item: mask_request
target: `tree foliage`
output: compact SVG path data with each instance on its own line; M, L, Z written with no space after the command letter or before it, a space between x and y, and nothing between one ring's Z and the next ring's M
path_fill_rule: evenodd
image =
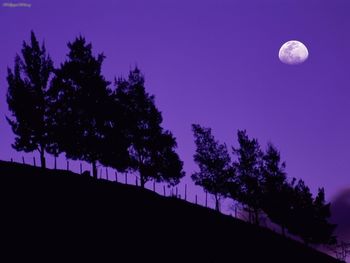
M262 188L263 193L262 204L262 209L268 216L273 222L279 224L282 228L283 235L285 233L285 229L288 221L291 204L290 196L292 190L287 180L285 169L286 166L284 162L281 162L280 154L276 147L271 144L269 144L267 149L263 156L263 164L262 168L263 182Z
M121 108L125 119L122 123L122 129L126 131L126 137L129 144L129 167L133 170L138 171L141 179L141 186L144 187L145 183L152 179L158 181L166 182L172 185L176 185L184 175L183 169L183 164L175 150L177 146L176 140L170 131L164 130L161 125L163 120L161 113L156 107L153 95L149 95L146 91L144 77L137 67L131 70L127 80L121 78L116 81L116 89L114 94L114 98Z
M13 117L6 117L16 137L13 145L12 143L13 148L19 151L32 152L37 150L40 154L42 168L46 168L45 153L49 140L48 136L49 124L47 120L48 116L47 94L49 78L53 70L53 63L50 57L47 53L44 43L41 46L32 30L30 44L24 41L21 52L22 56L16 55L14 69L8 68L7 83L8 81L7 101L9 109Z
M232 149L236 159L230 166L230 157L224 144L219 144L212 135L210 128L204 128L198 125L193 125L192 128L195 136L196 152L193 160L199 165L200 171L193 174L192 178L196 184L200 185L207 191L215 194L224 196L228 193L230 197L244 205L249 214L249 220L259 225L259 213L265 213L271 221L281 226L283 234L287 231L302 238L306 244L333 244L337 241L333 233L336 226L329 222L330 215L330 204L326 203L324 189L320 188L315 198L304 181L294 179L289 183L285 170L286 166L281 160L280 153L275 146L269 143L265 152L262 151L257 139L250 139L245 131L238 131L238 141L239 147Z
M262 162L263 154L260 148L259 142L255 139L249 139L249 138L245 130L237 132L239 147L237 148L233 148L233 152L237 157L237 161L233 165L237 174L238 179L240 187L234 197L239 201L245 205L249 212L250 220L255 222L257 225L259 222L259 213L262 206L263 190L262 185L263 181L262 174Z
M108 124L108 104L110 92L108 88L109 82L107 82L101 73L101 68L104 58L104 54L98 54L96 57L92 55L92 44L87 44L84 38L80 36L71 43L68 43L69 52L67 56L68 58L55 73L49 93L50 97L50 114L52 126L52 138L54 147L50 149L53 153L64 152L68 158L83 160L93 164L93 176L97 177L96 163L101 160L104 147L105 147L104 132Z
M205 190L214 195L215 199L215 204L216 210L220 210L220 199L226 196L228 191L228 182L234 182L234 171L230 165L231 161L227 148L225 144L220 144L213 136L210 128L205 128L193 123L192 130L195 138L196 152L194 156L194 160L199 167L199 172L195 172L192 176L192 180L198 185L202 186Z
M336 225L332 224L328 221L330 217L330 204L325 202L325 196L324 189L320 188L316 197L314 199L311 193L309 187L306 186L303 180L298 180L297 184L293 184L293 194L291 197L291 208L288 225L287 227L290 232L301 237L306 244L332 244L336 243L336 237L333 235Z

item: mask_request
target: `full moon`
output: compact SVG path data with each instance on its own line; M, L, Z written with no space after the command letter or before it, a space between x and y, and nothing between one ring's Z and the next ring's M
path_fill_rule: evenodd
M302 63L307 60L307 59L309 55L308 50L304 44L299 41L295 40L292 40L287 42L282 45L279 51L279 57L280 61L286 64L293 65L301 64Z

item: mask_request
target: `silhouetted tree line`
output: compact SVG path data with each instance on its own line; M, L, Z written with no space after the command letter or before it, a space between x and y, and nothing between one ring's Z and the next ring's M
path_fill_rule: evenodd
M24 41L21 52L22 56L16 55L13 69L8 68L7 80L8 84L7 101L12 117L6 117L15 135L15 141L12 146L18 151L39 152L42 168L46 167L45 154L49 153L56 157L63 152L69 159L86 161L92 165L93 177L97 178L97 165L101 164L119 171L137 171L140 176L142 188L149 179L174 185L184 176L183 164L175 150L177 146L176 140L171 132L162 128L162 113L156 108L154 96L146 93L144 76L137 67L131 70L127 79L123 78L114 79L114 86L102 76L101 68L105 57L102 53L94 56L92 52L92 45L81 36L68 43L67 59L56 69L43 43L41 46L32 31L30 43ZM259 224L259 215L263 212L274 222L280 225L284 234L286 228L290 233L300 236L306 243L321 244L333 244L336 240L333 234L335 225L329 223L330 211L330 204L326 203L324 189L320 188L315 198L302 180L288 180L285 171L285 163L281 161L279 151L270 143L264 152L256 139L250 139L244 131L238 131L238 148L232 147L232 153L236 158L233 162L226 145L219 142L213 136L210 128L192 125L197 149L194 158L200 170L192 175L192 179L215 197L215 208L220 211L220 199L229 197L241 203L248 212L250 221Z
M236 159L232 162L227 146L217 141L212 134L211 129L194 124L192 128L194 135L196 147L194 158L200 170L191 176L195 183L214 195L216 202L216 210L220 207L219 203L221 198L228 197L240 202L248 212L250 222L259 223L259 216L263 212L269 217L271 221L281 226L284 236L286 228L291 233L302 238L306 244L336 244L336 238L333 234L335 226L329 222L330 215L330 203L325 202L325 192L323 188L319 189L315 198L302 180L293 179L288 181L285 170L286 164L281 161L280 153L273 144L268 144L266 151L262 151L257 139L250 139L245 131L238 131L238 147L233 147L232 152Z
M54 68L53 62L47 52L44 44L40 45L32 31L30 43L23 41L22 56L16 54L14 69L8 68L8 85L7 100L12 116L7 118L16 137L13 146L16 150L28 152L38 151L40 153L41 167L46 168L45 153L51 154L56 157L63 152L69 159L86 161L92 165L93 177L97 178L97 167L98 163L115 169L119 171L138 171L142 188L148 180L167 182L172 185L177 184L184 175L183 164L175 150L177 146L176 140L171 132L162 128L162 115L155 105L154 97L146 92L144 77L138 68L131 70L127 79L121 78L115 80L113 89L101 72L102 64L105 58L104 54L92 55L92 45L80 36L68 44L69 51L65 62L61 64L59 68Z

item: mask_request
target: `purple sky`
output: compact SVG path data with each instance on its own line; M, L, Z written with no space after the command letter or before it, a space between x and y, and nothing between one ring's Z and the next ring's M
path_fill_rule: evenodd
M197 169L193 161L194 145L190 124L197 123L212 128L215 136L223 142L236 146L236 129L247 129L249 135L257 138L264 147L269 140L281 150L282 157L286 162L289 176L303 178L314 192L318 186L325 186L329 200L341 190L349 187L350 141L350 67L350 0L293 0L187 1L174 0L62 1L31 1L25 2L32 4L30 8L21 7L13 8L0 6L0 33L1 37L0 60L0 159L20 158L23 153L16 153L10 146L13 136L4 116L8 114L5 96L7 87L6 78L6 66L13 66L15 54L19 52L23 40L29 40L30 30L34 30L40 41L45 40L47 48L57 67L64 59L67 52L66 43L82 33L92 43L95 52L104 52L107 57L102 71L110 81L116 76L126 75L131 67L138 65L145 74L147 91L156 95L156 103L164 116L164 127L170 129L177 138L179 154L184 162L187 175L185 182L190 182L189 175ZM303 65L289 66L278 61L278 52L281 45L292 38L302 41L309 49L309 58Z

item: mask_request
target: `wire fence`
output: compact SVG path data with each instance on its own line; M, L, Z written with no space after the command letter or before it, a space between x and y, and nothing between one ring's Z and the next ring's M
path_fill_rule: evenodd
M170 187L163 183L157 183L152 180L152 184L148 183L146 184L145 188L165 197L177 198L196 205L204 207L209 209L216 210L214 203L209 200L214 199L212 195L205 191L204 196L201 201L199 197L203 197L202 195L195 194L191 196L188 190L188 185L186 184ZM123 184L130 185L140 186L140 178L134 173L127 172L123 173L119 173L114 169L98 165L98 169L97 178ZM246 209L238 202L233 202L233 204L231 199L231 202L230 208L225 210L219 209L220 213L231 216L237 219L252 223ZM60 162L61 170L65 170L76 173L82 174L88 172L90 176L92 173L92 168L84 169L88 164L77 161L66 160L65 163ZM336 246L330 247L326 249L327 253L335 256L336 258L344 261L350 254L350 243L342 242ZM260 219L260 226L267 228L276 233L282 234L282 231L279 226L272 223L264 213ZM21 160L17 161L13 158L10 159L11 162L20 163L37 167L39 166L35 157L25 159L23 155ZM51 169L59 169L57 160L54 158L53 166ZM292 235L286 235L295 240L301 241L300 239ZM50 169L47 165L46 163L46 168Z
M217 210L215 207L214 196L206 191L202 195L196 194L191 195L187 184L178 185L173 187L163 183L157 183L153 180L150 187L150 183L145 184L145 188L165 197L170 197L180 199L190 203L210 209ZM129 185L141 186L141 180L137 174L129 172L125 172L121 173L111 168L105 167L101 165L97 165L97 179L101 179ZM88 172L90 176L92 173L92 166L86 163L73 160L68 160L57 162L57 158L54 158L52 168L49 167L48 163L46 163L46 168L51 169L59 169L81 174ZM221 209L222 205L221 201L218 212L248 222L252 223L247 211L240 203L230 201L230 205L228 209ZM38 163L35 156L26 159L23 155L18 162L14 158L10 158L11 162L21 163L38 167ZM262 215L260 219L260 226L268 228L273 231L282 234L278 227L271 225L266 216ZM87 165L90 168L85 169ZM59 163L61 167L57 167Z
M215 204L210 201L214 199L212 195L205 191L203 195L195 194L191 195L191 192L188 191L188 185L186 184L178 185L173 187L166 184L153 181L146 184L145 188L165 197L171 197L179 199L204 207L215 210ZM97 178L124 184L139 186L141 185L141 181L138 175L134 173L128 172L121 173L111 168L98 165ZM68 160L57 162L55 157L51 166L46 163L46 168L51 169L58 169L70 171L76 173L82 174L88 172L91 176L92 172L92 168L85 169L89 164L77 161ZM227 209L220 212L246 221L247 218L244 210L237 204ZM35 156L27 158L23 156L18 160L11 158L10 162L20 163L37 167L39 163Z
M180 199L193 204L211 209L216 211L214 197L212 194L205 191L201 194L192 194L188 189L188 184L182 184L172 187L164 183L157 183L154 181L145 185L145 188L165 197L170 197ZM141 186L141 181L138 175L134 173L128 172L121 173L111 168L105 167L98 164L97 179L101 179L129 185ZM60 169L82 174L88 172L91 176L92 172L92 166L86 163L67 159L64 161L57 162L57 158L53 158L53 162L52 169ZM241 220L252 223L252 221L247 210L239 202L235 202L229 199L229 208L222 209L223 202L220 203L219 212L225 215L228 215ZM266 215L262 214L259 218L260 226L268 228L273 231L280 234L282 233L281 229L276 225L269 221ZM20 161L16 161L11 157L11 162L21 163L37 167L38 165L35 155L34 157L25 159L23 155ZM48 163L46 163L46 168L50 169ZM59 163L61 167L57 167ZM89 169L85 169L88 165Z
M164 183L157 183L154 181L145 185L145 188L165 197L170 197L180 199L190 203L210 209L216 210L215 205L214 196L211 194L205 191L201 194L192 194L188 189L188 185L184 184L171 187ZM110 168L98 165L97 175L97 179L101 179L123 184L139 186L141 185L139 176L135 173L127 172L122 173ZM55 157L53 161L53 166L51 169L60 169L82 174L88 172L90 176L92 173L92 165L83 162L68 160L57 162ZM228 215L246 222L253 223L246 208L238 202L233 201L230 198L226 203L230 202L229 208L221 209L224 202L221 202L219 208L219 212L225 215ZM279 226L271 222L265 214L261 213L259 220L260 226L267 228L277 233L282 234L282 231ZM25 159L23 155L20 161L16 161L11 157L11 162L21 163L37 167L37 161L35 157ZM46 164L46 168L50 169L50 167ZM61 167L57 167L59 163ZM89 166L87 170L85 168ZM290 237L295 238L291 235Z

